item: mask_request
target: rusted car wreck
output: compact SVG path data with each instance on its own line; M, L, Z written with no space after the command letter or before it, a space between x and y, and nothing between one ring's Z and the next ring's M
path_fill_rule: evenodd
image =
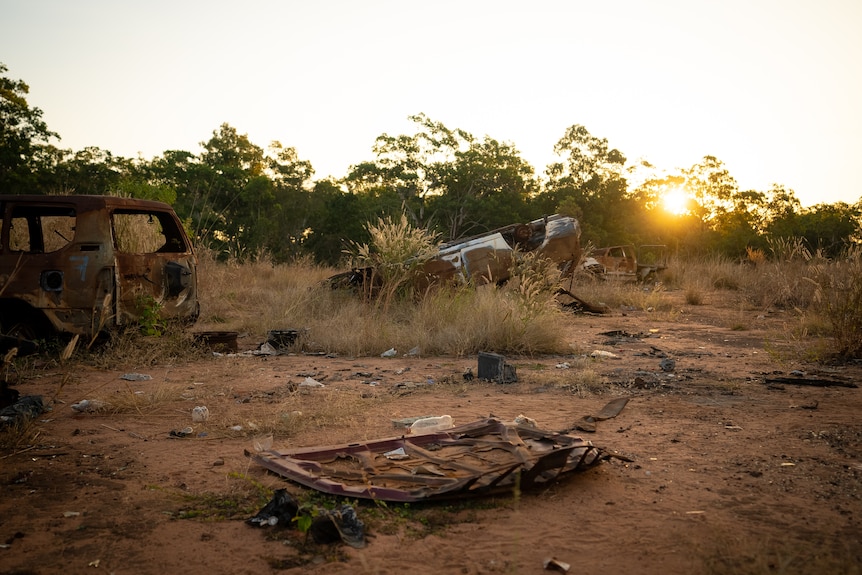
M20 340L31 340L59 333L93 335L108 328L138 323L143 313L156 313L158 318L192 320L198 317L196 261L192 246L178 218L170 206L160 202L101 196L0 196L1 227L0 232L0 327L6 347Z
M564 275L571 274L581 257L580 238L580 226L576 218L555 214L523 224L514 224L486 232L486 233L441 244L436 255L421 264L421 271L430 283L446 281L470 282L478 285L503 282L508 279L517 253L534 253L547 258L558 264ZM331 277L328 281L333 288L348 287L372 291L379 279L375 269L366 267L354 269Z
M666 245L645 245L638 248L632 245L619 245L599 248L592 250L582 263L582 269L604 279L624 281L635 281L644 282L656 280L660 273L667 268L668 255Z

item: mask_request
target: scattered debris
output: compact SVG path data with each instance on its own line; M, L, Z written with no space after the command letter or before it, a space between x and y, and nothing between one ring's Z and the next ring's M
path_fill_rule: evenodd
M665 358L660 361L659 366L662 371L670 373L675 370L676 363L674 359L670 358Z
M833 379L807 378L794 377L779 377L775 378L765 378L764 383L772 389L772 386L778 386L782 384L821 387L830 387L834 386L839 387L854 388L858 388L858 385L852 382Z
M267 335L267 339L265 343L275 350L279 352L285 351L293 346L297 341L300 334L300 330L294 329L285 329L283 330L270 330Z
M478 378L481 380L493 381L499 383L512 383L517 382L516 368L510 365L505 362L505 358L501 355L488 352L479 352L478 357Z
M380 357L384 358L388 358L395 357L397 354L397 350L394 348L390 348L390 349L382 353L381 353Z
M135 373L127 373L120 376L120 379L128 381L147 381L152 379L152 376L147 374Z
M249 525L260 527L265 527L274 526L279 524L283 526L291 524L299 509L299 505L285 489L277 489L274 493L273 498L254 516L246 520Z
M339 509L323 510L313 521L309 531L314 541L319 544L324 544L336 542L340 540L352 547L359 549L365 547L364 524L358 517L355 510L351 505L343 504Z
M193 434L194 431L192 427L188 426L180 430L171 430L168 437L175 438L184 438L188 437Z
M570 568L570 564L553 558L544 559L543 566L545 570L555 570L560 571L564 573L568 572Z
M19 397L16 402L0 409L0 427L11 426L23 421L35 418L41 414L46 410L41 396L35 395Z
M331 543L340 540L354 548L365 548L364 523L359 519L353 507L344 503L340 508L329 510L320 510L318 515L313 519L308 530L315 542L320 544ZM285 489L277 489L274 493L273 498L254 516L246 520L247 524L256 527L273 527L278 526L285 527L293 525L300 514L300 506Z
M206 421L209 417L209 412L207 406L195 406L192 411L192 420L195 422L202 422Z
M92 413L106 408L107 404L99 400L91 400L85 399L70 406L70 408L79 413Z
M214 352L223 353L234 353L238 351L238 344L237 339L239 334L235 331L207 331L194 333L194 339L207 347Z
M601 315L610 313L610 308L606 305L601 303L597 304L592 304L580 298L567 290L561 288L556 291L555 297L556 301L563 307L568 309L574 313L584 313Z
M304 448L285 451L273 450L245 454L264 467L292 481L331 495L397 502L446 499L507 492L517 483L523 491L539 487L572 473L590 468L612 455L577 436L540 430L524 425L505 424L493 417L439 432L399 437L327 447ZM393 460L385 455L402 447L409 459Z
M601 409L597 414L584 416L582 419L575 423L574 429L586 432L596 432L596 422L614 418L621 412L628 402L629 398L624 397L612 400Z
M393 426L397 429L405 429L410 427L414 423L419 420L429 418L435 416L429 415L423 415L425 416L412 417L392 420Z
M514 420L515 425L522 425L527 426L533 428L539 428L536 420L528 417L520 413Z
M443 415L441 416L436 416L428 417L416 420L409 428L409 432L414 435L418 434L431 433L448 429L453 428L453 418L449 415Z
M306 377L299 385L299 387L310 388L321 388L326 387L322 383L310 377Z
M598 359L600 358L607 359L619 359L620 356L612 352L607 351L603 350L594 350L590 355L590 357Z

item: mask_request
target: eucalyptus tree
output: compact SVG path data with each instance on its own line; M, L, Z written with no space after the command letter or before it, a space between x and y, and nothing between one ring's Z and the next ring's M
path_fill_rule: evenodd
M376 158L353 167L346 180L351 192L377 196L381 201L381 211L391 211L396 200L413 225L436 230L449 240L526 219L529 215L529 199L537 188L532 167L523 160L514 146L487 137L480 139L463 130L448 128L422 114L409 117L417 126L416 134L392 136L385 134L378 137L373 148Z
M43 193L47 191L42 180L46 172L50 172L56 156L56 151L51 142L59 139L59 134L48 129L46 122L42 118L43 110L29 105L26 98L29 93L29 87L23 80L14 80L6 76L8 68L0 62L0 193L11 194L34 193Z
M599 245L629 241L637 206L635 198L628 193L628 186L624 170L627 158L618 150L610 148L607 139L595 137L582 125L573 125L567 129L562 137L554 146L554 152L560 160L552 163L546 169L547 180L544 190L536 200L544 211L558 211L577 217L580 221L583 231L582 237Z

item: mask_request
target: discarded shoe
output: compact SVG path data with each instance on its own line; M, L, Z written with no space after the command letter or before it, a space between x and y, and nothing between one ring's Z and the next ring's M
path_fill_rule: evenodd
M289 493L284 489L278 489L275 492L271 501L254 516L246 520L249 525L260 527L265 527L278 525L283 526L290 526L294 518L298 512L299 506Z
M339 509L330 510L319 516L314 520L309 531L315 542L319 544L335 542L339 539L350 546L358 549L365 547L364 524L358 517L353 507L346 504Z

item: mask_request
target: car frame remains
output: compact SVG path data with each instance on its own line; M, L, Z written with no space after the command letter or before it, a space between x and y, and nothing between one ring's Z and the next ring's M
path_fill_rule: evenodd
M105 196L61 196L12 195L0 197L0 330L6 347L16 341L31 340L59 333L90 335L115 327L138 323L146 313L158 320L177 319L195 321L198 315L196 256L181 222L171 207L161 202Z
M514 487L525 490L541 487L570 473L590 469L612 454L574 435L540 430L527 424L505 423L492 417L442 431L327 447L306 448L283 451L271 449L247 453L260 465L294 482L331 495L395 502L410 502L484 496L511 491Z

